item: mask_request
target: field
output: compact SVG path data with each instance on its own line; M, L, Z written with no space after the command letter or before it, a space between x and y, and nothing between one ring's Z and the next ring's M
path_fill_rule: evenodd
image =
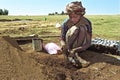
M44 52L37 52L33 50L33 48L32 43L22 44L22 45L18 43L12 38L10 37L22 37L31 35L36 34L44 40L44 43L53 42L54 42L59 45L60 45L59 38L58 36L60 35L60 30L55 28L55 24L58 22L62 24L62 22L67 16L56 15L54 16L0 16L0 80L120 80L120 57L115 55L100 53L87 50L85 53L80 55L85 59L91 63L88 67L79 69L75 67L70 65L66 65L63 54L57 55L51 55ZM120 40L120 15L87 15L86 17L91 20L92 24L93 32L93 38L98 37L113 40ZM47 36L48 37L43 37L43 36ZM57 37L52 37L52 36L56 36Z
M59 15L60 16L0 16L0 20L1 19L13 20L18 19L18 21L2 22L0 22L0 35L4 35L19 36L25 36L33 34L37 34L39 35L46 34L50 33L50 34L54 33L59 35L59 33L60 31L55 28L55 24L58 22L62 24L62 22L66 17L67 19L67 16L63 16ZM120 35L119 30L120 32L120 23L118 22L120 22L119 18L120 20L120 15L87 15L86 17L91 20L92 24L93 32L93 38L98 37L110 39L120 40L120 36L118 35ZM19 29L21 28L24 28L24 30ZM23 21L19 21L19 19L21 20Z

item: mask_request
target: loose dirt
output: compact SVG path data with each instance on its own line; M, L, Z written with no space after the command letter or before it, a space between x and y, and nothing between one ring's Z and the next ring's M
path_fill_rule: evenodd
M19 45L16 41L11 38L7 36L8 37L0 37L0 80L120 80L120 60L116 58L113 56L99 53L91 51L87 51L83 54L81 54L82 58L83 58L90 62L90 66L89 66L85 68L78 69L71 65L66 65L63 54L59 55L52 55L42 52L36 52L32 50L31 44Z

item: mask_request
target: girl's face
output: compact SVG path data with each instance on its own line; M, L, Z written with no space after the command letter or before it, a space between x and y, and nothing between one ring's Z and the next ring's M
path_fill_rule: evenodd
M70 16L69 17L71 21L75 24L80 20L80 15L74 14L76 13L72 13L68 15Z

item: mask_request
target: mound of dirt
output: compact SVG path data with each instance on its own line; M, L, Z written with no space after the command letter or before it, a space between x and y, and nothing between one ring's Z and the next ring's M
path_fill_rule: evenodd
M42 70L44 75L45 73L46 77L48 77L49 80L119 80L120 78L120 61L115 58L108 55L101 54L90 51L86 51L86 53L85 54L81 54L82 57L91 63L90 66L89 66L85 68L78 69L73 66L69 65L66 65L64 61L64 57L63 55L59 55L37 54L33 56L32 56L36 61L37 63L45 65L43 69ZM57 76L57 78L61 77L62 79L56 79ZM66 79L63 79L64 77ZM114 77L115 76L117 77ZM51 79L52 78L54 79Z
M19 46L16 41L7 36L8 37L0 37L0 45L1 43L0 48L0 80L37 80L39 79L44 80L44 78L45 76L41 74L41 69L39 69L43 66L42 65L36 66L36 64L35 60L29 58L29 55L22 51L22 50Z
M81 57L85 59L91 63L89 67L78 69L71 65L66 65L65 60L64 62L64 57L61 53L61 55L54 55L46 54L43 52L35 52L31 50L29 51L25 51L23 47L21 48L17 43L17 42L9 37L0 37L0 76L0 80L119 80L120 78L120 60L110 55L107 55L94 52L90 51L86 51L85 53L80 55ZM28 48L27 50L29 50Z

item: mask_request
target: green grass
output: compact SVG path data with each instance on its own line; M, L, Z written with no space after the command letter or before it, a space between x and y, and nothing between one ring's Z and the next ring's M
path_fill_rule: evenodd
M99 36L104 38L115 39L120 40L120 31L119 33L120 29L120 15L113 15L115 16L110 15L107 15L103 16L93 16L91 19L93 26L93 37Z
M9 20L20 19L24 20L29 19L36 20L43 21L47 20L45 21L50 21L54 22L59 21L63 21L65 17L66 18L68 16L64 15L52 15L48 16L47 15L43 16L0 16L0 19L8 19Z
M55 23L58 22L62 23L62 21L66 18L68 17L65 14L64 16L60 15L56 15L54 16L0 16L0 19L9 19L11 20L16 19L20 19L24 20L28 19L32 19L34 21L30 21L14 22L0 22L0 35L12 35L17 36L15 35L19 36L23 35L38 34L38 35L45 34L45 35L49 34L54 35L58 35L60 34L60 30L56 29L55 27ZM93 31L93 38L98 37L109 39L111 39L120 40L120 15L86 15L86 16L90 21L91 19ZM20 27L25 27L26 30L24 31L20 31L19 28ZM5 33L5 30L9 30L7 31ZM16 26L15 28L13 27ZM9 31L10 30L12 31Z

